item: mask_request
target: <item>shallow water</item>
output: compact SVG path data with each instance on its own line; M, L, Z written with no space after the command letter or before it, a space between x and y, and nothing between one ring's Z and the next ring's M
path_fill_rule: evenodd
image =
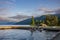
M38 31L34 31L32 34L29 30L25 30L15 29L10 29L8 30L0 30L0 40L45 40L50 39L56 35L58 33L56 32L48 32L44 31L40 32Z

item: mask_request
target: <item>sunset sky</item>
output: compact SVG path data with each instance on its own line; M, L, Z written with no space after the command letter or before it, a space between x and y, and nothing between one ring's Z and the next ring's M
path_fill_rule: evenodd
M60 13L60 0L0 0L0 16L6 16L6 17L20 15L26 15L30 16L34 15L35 16L39 15L48 14Z

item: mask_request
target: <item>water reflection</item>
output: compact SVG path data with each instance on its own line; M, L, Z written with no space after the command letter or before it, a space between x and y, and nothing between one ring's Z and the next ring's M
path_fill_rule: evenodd
M54 35L55 37L56 32L47 32L43 31L41 32L37 31L37 30L33 32L26 30L21 30L15 29L11 29L9 30L0 30L0 40L46 40L52 38Z

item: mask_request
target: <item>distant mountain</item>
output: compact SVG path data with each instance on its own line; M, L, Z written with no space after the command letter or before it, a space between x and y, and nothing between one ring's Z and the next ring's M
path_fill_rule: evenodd
M30 25L31 21L32 18L27 19L16 23L14 24L16 25ZM46 16L44 15L41 16L33 18L36 20L45 20ZM50 14L53 15L58 16L58 18L60 18L60 14Z
M31 18L31 16L20 15L16 15L8 18L16 19L17 22L22 21L26 19Z
M10 25L16 23L15 21L10 19L11 18L3 17L0 16L0 25Z
M11 25L17 22L24 20L28 18L30 18L30 16L19 15L15 15L17 16L7 17L0 16L0 25Z
M5 21L4 22L0 22L0 25L11 25L17 22L13 22Z
M15 23L15 25L29 25L31 23L31 19L33 18L30 18L25 20L24 20L20 22ZM45 19L45 15L37 17L34 18L36 20L44 20Z
M60 14L55 14L53 15L58 16L59 20L60 18Z
M9 18L18 19L29 18L31 18L31 16L19 15L15 15L17 16L13 16Z

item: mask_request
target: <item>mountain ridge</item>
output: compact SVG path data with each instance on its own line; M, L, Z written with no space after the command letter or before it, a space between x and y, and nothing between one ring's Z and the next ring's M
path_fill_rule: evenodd
M29 18L29 19L24 20L20 22L13 24L16 25L30 25L31 19L33 18ZM34 17L35 20L45 20L46 16L44 15L43 15L39 17ZM60 18L60 14L49 14L52 15L58 16L59 20Z

